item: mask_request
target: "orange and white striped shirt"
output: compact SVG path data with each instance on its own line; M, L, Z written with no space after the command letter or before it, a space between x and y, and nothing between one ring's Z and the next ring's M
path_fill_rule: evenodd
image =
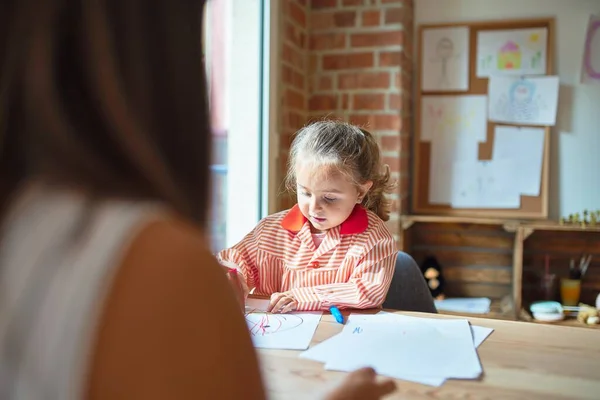
M293 208L266 217L236 245L217 254L219 261L225 264L233 263L237 266L249 288L254 288L254 294L269 296L277 292L289 292L297 301L297 311L324 310L333 305L342 308L355 308L359 309L379 307L384 301L392 278L397 252L394 240L384 223L376 214L357 205L346 221L337 227L330 229L320 245L315 247L310 228L310 223L295 204Z

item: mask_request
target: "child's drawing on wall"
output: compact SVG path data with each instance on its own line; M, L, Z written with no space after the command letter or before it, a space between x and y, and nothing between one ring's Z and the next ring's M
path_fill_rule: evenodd
M511 40L508 40L500 49L498 55L498 70L506 70L521 69L521 59L522 57L520 48L518 44Z

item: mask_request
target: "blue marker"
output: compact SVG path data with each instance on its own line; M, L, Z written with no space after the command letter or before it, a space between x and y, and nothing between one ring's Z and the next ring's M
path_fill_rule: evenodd
M336 306L331 306L330 309L331 314L333 315L335 319L338 323L342 324L344 323L344 319L343 316L340 311Z

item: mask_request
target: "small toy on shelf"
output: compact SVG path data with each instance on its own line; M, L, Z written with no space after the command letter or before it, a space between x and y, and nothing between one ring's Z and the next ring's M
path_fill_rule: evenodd
M583 303L579 303L579 310L577 316L577 321L590 325L598 324L599 320L599 313L598 309Z
M597 227L600 223L600 210L592 211L585 209L580 213L572 213L565 217L561 217L559 221L559 225L578 225L584 229L588 227Z
M432 297L436 300L441 300L445 299L444 289L444 285L445 281L442 271L442 267L434 256L428 256L423 262L420 267L422 273L430 290Z

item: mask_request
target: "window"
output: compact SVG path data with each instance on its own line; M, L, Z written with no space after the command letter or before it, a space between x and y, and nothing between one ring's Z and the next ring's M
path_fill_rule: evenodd
M265 119L269 114L263 106L268 100L269 96L263 85L266 70L263 61L269 52L265 42L265 27L266 1L234 0L208 0L205 13L204 52L209 90L213 143L211 166L213 187L210 219L212 250L216 252L237 242L254 227L260 218L265 215L267 208L266 200L268 171L268 133L269 122Z

